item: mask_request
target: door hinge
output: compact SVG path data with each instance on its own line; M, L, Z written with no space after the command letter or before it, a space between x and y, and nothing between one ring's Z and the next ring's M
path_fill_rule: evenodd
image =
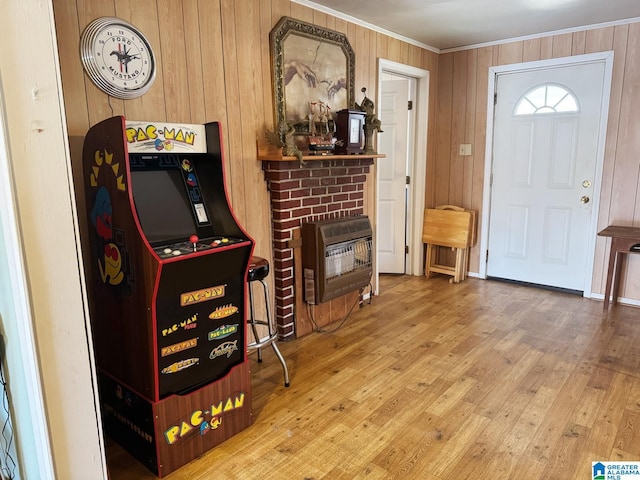
M414 101L410 100L408 102L408 110L412 110L413 108L413 102Z
M406 176L406 185L409 185L410 183L410 176Z
M490 187L494 186L493 185L493 173L490 173Z
M408 254L409 252L409 246L407 245L405 245L405 254Z
M494 95L494 106L497 105L497 92L495 92Z
M488 262L489 250L487 249L486 251L486 255L485 262Z

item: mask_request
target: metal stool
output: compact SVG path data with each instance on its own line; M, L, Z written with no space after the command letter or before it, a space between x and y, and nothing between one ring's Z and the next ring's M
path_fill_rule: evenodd
M285 387L289 387L289 379L288 370L285 361L276 344L277 337L277 333L271 320L269 300L268 284L263 280L269 275L269 262L262 257L252 256L250 260L248 275L248 286L250 313L249 323L253 333L254 341L247 345L247 351L257 350L258 354L258 362L262 363L262 357L261 348L270 344L282 365L284 374ZM263 288L266 316L266 320L262 320L256 319L252 289L252 283L256 281L260 282ZM266 337L260 338L256 326L261 325L267 326L268 332Z

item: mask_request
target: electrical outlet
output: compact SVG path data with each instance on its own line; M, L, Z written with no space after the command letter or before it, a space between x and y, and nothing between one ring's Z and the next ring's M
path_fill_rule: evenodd
M468 156L472 155L472 145L470 144L460 144L459 149L459 155L462 156Z

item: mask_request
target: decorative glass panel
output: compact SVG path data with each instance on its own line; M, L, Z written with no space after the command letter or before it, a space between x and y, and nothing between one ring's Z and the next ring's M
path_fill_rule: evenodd
M545 84L534 88L521 97L517 103L514 112L515 115L546 114L552 113L570 113L579 111L578 103L576 98L569 90L562 86L555 84Z

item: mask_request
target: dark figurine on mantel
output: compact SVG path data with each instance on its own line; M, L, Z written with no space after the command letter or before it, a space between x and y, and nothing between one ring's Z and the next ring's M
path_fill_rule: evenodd
M283 122L278 125L277 131L266 130L266 139L270 144L282 149L282 154L286 156L294 156L302 163L304 163L303 159L303 155L296 145L294 136L295 132L295 128L289 125L285 122Z
M365 95L361 104L359 106L356 102L356 109L365 112L364 127L365 138L364 153L367 154L377 154L373 146L373 134L376 130L380 133L383 133L380 120L377 117L374 112L375 106L374 102L366 96L366 89L364 86L361 90Z

